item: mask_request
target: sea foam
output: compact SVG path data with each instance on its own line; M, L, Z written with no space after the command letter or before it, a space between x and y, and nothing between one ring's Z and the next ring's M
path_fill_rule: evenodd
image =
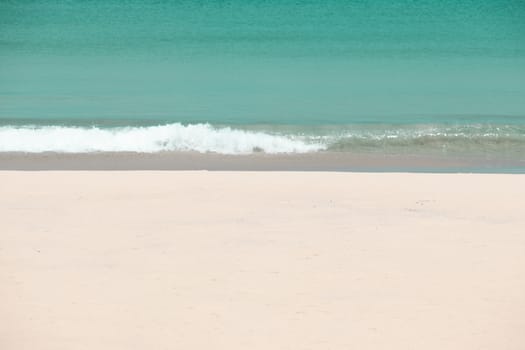
M228 127L219 128L206 124L195 124L185 125L178 123L164 125L139 127L104 128L94 127L39 126L6 126L0 127L0 152L62 152L66 153L107 152L140 152L149 153L165 151L182 151L211 152L223 154L249 154L254 152L277 153L305 153L323 149L325 145L310 143L292 135L288 136L236 129Z

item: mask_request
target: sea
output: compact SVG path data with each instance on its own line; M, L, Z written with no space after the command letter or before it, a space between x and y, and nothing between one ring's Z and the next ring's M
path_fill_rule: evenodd
M98 152L194 152L228 154L338 152L456 156L525 160L525 1L521 0L372 0L324 0L136 1L128 0L0 0L0 152L50 152L75 153Z

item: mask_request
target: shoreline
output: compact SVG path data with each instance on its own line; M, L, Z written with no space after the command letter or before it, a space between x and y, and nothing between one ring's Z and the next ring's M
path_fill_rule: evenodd
M334 152L317 152L298 154L275 154L257 153L246 155L227 155L212 153L182 152L138 153L130 152L65 153L46 152L41 153L2 152L0 156L0 170L46 171L51 170L172 170L247 171L326 171L349 172L407 172L440 173L525 173L525 159L519 160L514 159L478 156L470 157L455 155L425 155Z

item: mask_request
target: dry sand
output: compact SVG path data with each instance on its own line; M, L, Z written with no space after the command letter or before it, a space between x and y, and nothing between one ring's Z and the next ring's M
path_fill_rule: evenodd
M230 172L0 172L0 346L1 350L148 349L525 349L525 175L500 175Z

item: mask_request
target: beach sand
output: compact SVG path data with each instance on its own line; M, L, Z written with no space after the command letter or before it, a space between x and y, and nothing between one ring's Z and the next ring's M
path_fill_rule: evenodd
M11 172L0 172L0 348L4 350L125 349L525 349L525 175L473 174L424 174L308 172L157 172L153 171L135 172Z

